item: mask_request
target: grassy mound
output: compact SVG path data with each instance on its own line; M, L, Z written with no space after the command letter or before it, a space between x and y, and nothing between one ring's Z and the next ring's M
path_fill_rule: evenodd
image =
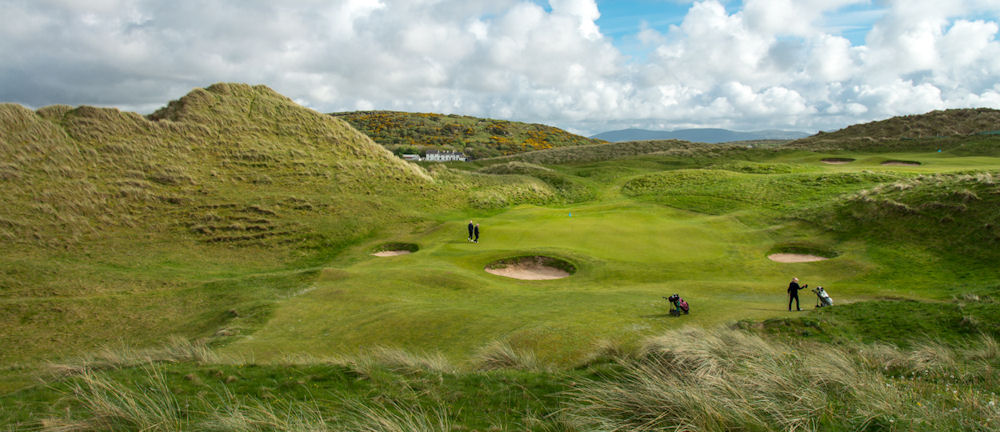
M156 341L172 334L207 337L225 329L234 309L245 324L264 322L268 306L282 296L303 286L317 273L304 270L395 220L403 220L428 205L439 187L423 169L398 159L342 121L301 107L263 86L219 84L196 90L148 117L103 108L54 106L33 111L11 104L0 105L0 183L5 191L0 213L0 245L11 252L1 257L0 324L0 359L6 362L73 353L113 339ZM445 207L466 200L461 193L435 200L433 205ZM283 272L263 278L259 273Z
M864 235L873 240L896 244L904 244L946 251L945 255L958 259L985 262L999 258L996 245L1000 240L1000 197L997 193L997 172L979 172L966 174L948 174L926 175L885 184L850 195L845 200L833 204L830 213L816 212L812 218L837 231L850 236Z
M593 188L575 178L552 169L533 164L520 162L510 162L501 164L490 165L477 171L481 173L508 175L524 175L537 178L552 188L559 197L561 202L579 202L593 199L595 195Z
M603 141L579 136L551 126L464 116L386 111L362 111L358 112L332 113L332 115L348 122L357 129L396 153L417 153L432 149L444 149L461 151L475 158L481 158L543 149L603 143Z
M718 169L682 169L638 176L624 183L621 191L627 195L680 208L711 214L723 214L741 209L754 208L784 213L796 209L818 205L837 195L898 178L897 174L866 171L859 172L784 174L763 176Z
M912 139L974 135L984 132L1000 130L1000 110L985 108L976 109L954 109L935 111L924 114L894 117L889 119L850 126L834 132L821 132L815 135L795 141L790 145L799 146L821 145L825 142L850 141L862 139L875 140L897 140L901 138Z

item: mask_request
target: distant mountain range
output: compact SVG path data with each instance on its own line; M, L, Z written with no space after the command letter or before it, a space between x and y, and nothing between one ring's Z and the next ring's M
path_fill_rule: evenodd
M761 140L793 140L811 136L807 133L796 131L770 130L744 132L715 128L698 128L696 129L685 129L670 131L662 131L639 129L626 129L599 133L591 137L611 142L676 139L694 142L715 143L734 141Z

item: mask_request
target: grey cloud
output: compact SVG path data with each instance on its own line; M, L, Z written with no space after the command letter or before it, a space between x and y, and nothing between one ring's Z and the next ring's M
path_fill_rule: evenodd
M446 0L234 1L0 1L0 100L36 107L55 103L104 105L149 112L192 89L223 80L265 84L310 107L324 112L368 108L447 112L545 123L588 133L629 126L829 129L911 110L1000 102L1000 51L996 20L962 19L962 13L986 10L990 2L976 0L942 13L926 0L907 10L905 2L890 2L871 33L869 46L855 46L829 31L822 17L853 0L797 2L795 7L808 17L788 35L777 34L782 26L766 20L768 3L746 1L753 8L750 19L741 12L730 14L715 0L697 1L683 23L662 34L646 28L641 39L652 52L647 62L631 63L594 27L594 4L588 0L560 1L549 12L530 1ZM913 51L924 40L939 48L930 60L900 59L897 53Z

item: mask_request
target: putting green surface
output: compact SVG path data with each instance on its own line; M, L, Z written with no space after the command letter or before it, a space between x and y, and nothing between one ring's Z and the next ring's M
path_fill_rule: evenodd
M785 288L792 275L831 287L845 281L844 289L830 288L833 295L848 293L850 281L868 267L847 253L825 262L786 264L772 262L765 257L775 241L769 231L750 228L740 223L736 217L702 215L657 205L623 201L562 208L520 207L476 221L483 232L478 245L465 240L467 219L445 222L424 232L383 240L419 243L420 250L414 254L380 258L361 248L331 264L314 285L281 303L268 325L227 349L266 362L303 352L315 356L353 354L379 345L419 351L439 351L462 361L490 342L504 339L516 347L532 348L544 360L566 363L578 360L600 339L634 341L665 329L687 325L711 325L786 315ZM566 279L542 281L522 281L489 274L483 268L494 260L521 255L546 255L564 259L577 266L577 272ZM668 304L661 296L679 293L692 305L692 314L677 318L668 316ZM812 308L813 297L805 291L803 308Z

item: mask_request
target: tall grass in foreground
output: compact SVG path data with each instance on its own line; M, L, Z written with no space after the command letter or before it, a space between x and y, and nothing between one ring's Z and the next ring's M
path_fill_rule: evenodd
M847 348L825 345L794 346L735 330L686 329L648 340L637 359L624 362L622 371L604 379L589 381L571 392L567 416L583 430L618 431L711 430L997 430L1000 426L1000 409L996 395L988 390L997 388L995 340L984 338L983 347L960 351L929 343L907 352L888 345L861 346Z
M54 363L49 365L50 372L57 376L67 376L87 373L96 370L121 368L161 362L171 363L180 362L207 363L217 363L223 359L211 349L204 340L194 341L179 337L171 337L166 344L159 347L137 349L124 344L120 346L106 346L93 353L71 361L62 363Z
M362 401L334 396L334 403L342 408L336 410L320 409L317 399L306 401L266 400L237 396L227 390L222 394L201 396L189 401L175 396L165 375L167 365L149 364L143 367L144 374L134 382L124 383L101 371L87 371L76 377L76 382L71 389L71 397L79 403L81 412L74 414L67 410L65 417L44 419L40 425L40 430L51 432L120 430L155 431L180 431L193 430L216 431L286 431L431 432L451 430L447 408L438 406L430 408L392 400L370 400ZM328 407L330 401L322 401Z
M358 431L446 431L465 428L472 416L488 416L496 430L519 429L565 431L780 431L854 430L987 431L1000 429L1000 349L995 338L983 335L958 349L928 340L905 350L885 343L838 345L790 342L733 329L682 329L651 338L635 350L609 342L598 343L588 361L595 368L554 371L538 363L533 353L499 341L483 348L466 370L455 368L438 355L423 356L381 347L359 358L316 359L300 358L294 361L321 369L308 374L325 377L312 383L338 383L337 372L323 370L325 365L342 370L351 381L372 383L364 388L311 386L301 394L301 383L290 387L254 381L250 374L231 381L247 384L182 390L190 365L161 360L133 366L133 371L89 368L67 377L65 415L56 409L38 426L47 431L125 430ZM547 402L528 411L520 404L490 406L489 392L524 394L523 383L569 376L566 387L540 394ZM504 375L492 382L486 377L500 370L513 371L527 381L510 380L514 375ZM257 378L270 376L267 367L284 376L283 366L261 366ZM266 385L272 388L256 396L237 391ZM459 382L478 382L477 387L449 386ZM183 361L211 367L190 355ZM466 403L471 398L485 403Z

